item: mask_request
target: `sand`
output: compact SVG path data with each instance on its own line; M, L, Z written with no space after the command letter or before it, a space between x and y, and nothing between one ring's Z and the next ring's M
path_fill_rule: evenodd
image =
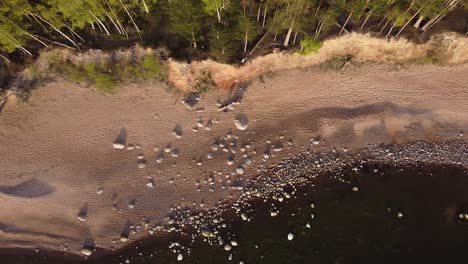
M0 247L45 248L79 253L90 240L103 248L120 247L127 243L117 242L122 237L132 240L148 234L143 223L157 224L170 214L170 209L179 204L209 208L219 200L239 192L228 187L236 184L236 177L250 178L255 176L257 168L274 163L311 145L316 150L325 150L335 147L355 150L372 143L406 142L423 139L440 140L459 138L462 130L468 131L468 65L445 67L431 65L406 67L371 63L359 67L351 65L340 72L325 72L315 68L300 69L278 72L262 81L258 79L242 86L241 103L233 106L234 110L220 111L215 103L231 99L230 91L222 90L211 92L200 99L201 111L186 109L179 94L167 92L163 84L153 83L123 87L117 94L110 96L59 79L34 91L29 102L3 112L0 116L0 160L1 175L0 198L2 205L0 212ZM248 128L239 131L234 121L240 113L249 119ZM129 232L129 225L141 225L141 231L136 234ZM126 148L114 148L115 143L124 144ZM205 129L210 119L218 121L211 122L210 129Z

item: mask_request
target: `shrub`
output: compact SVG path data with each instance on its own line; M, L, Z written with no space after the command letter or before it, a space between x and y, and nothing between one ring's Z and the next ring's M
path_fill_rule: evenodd
M320 49L322 46L322 42L318 40L315 38L311 38L307 36L302 40L300 42L301 48L302 48L300 53L304 55L308 55L312 53L317 53Z
M112 71L106 72L104 72L101 68L96 66L96 64L86 64L83 66L86 72L91 79L95 85L96 88L101 91L105 93L111 94L115 93L117 89L117 85L116 78L112 75Z
M142 60L143 76L148 79L162 79L165 75L165 71L164 66L160 63L158 59L153 56L150 56L146 57Z

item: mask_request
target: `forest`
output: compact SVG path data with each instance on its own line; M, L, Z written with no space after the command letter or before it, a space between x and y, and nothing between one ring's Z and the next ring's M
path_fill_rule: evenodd
M267 34L283 48L296 47L306 54L318 50L321 41L333 27L337 34L345 34L351 30L365 30L372 24L372 31L388 38L400 36L408 27L420 34L424 34L443 19L450 11L456 8L468 9L468 0L72 0L9 0L0 2L0 54L4 59L12 53L19 53L23 56L32 56L42 48L57 46L78 50L94 47L96 40L113 42L131 43L140 42L144 44L172 46L192 52L204 52L214 59L222 61L231 61L235 56L243 58L257 46Z

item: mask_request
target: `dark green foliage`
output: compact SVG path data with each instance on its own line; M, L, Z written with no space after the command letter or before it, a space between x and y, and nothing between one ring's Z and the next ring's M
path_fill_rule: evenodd
M384 22L381 26L386 25L381 31L383 35L392 36L412 18L419 15L425 18L424 23L436 23L440 21L431 18L443 16L455 7L445 2L456 3L452 0L290 0L118 0L9 0L0 2L0 51L6 53L16 51L32 56L39 47L48 46L57 46L77 49L92 45L96 36L111 40L143 40L145 44L179 42L174 45L180 49L186 49L182 53L196 55L208 51L210 57L224 61L229 61L242 55L253 45L252 41L267 31L276 39L278 35L285 47L296 41L289 41L294 37L314 34L318 37L326 35L332 28L339 28L338 18L347 18L346 23L353 24L353 30L358 29L364 18L377 17ZM113 78L107 78L110 72L95 72L90 67L88 70L105 85L112 83ZM148 78L133 69L119 69L118 72L129 75L134 74L140 79ZM82 73L71 74L80 80ZM459 5L468 6L465 1L459 1ZM188 43L193 49L187 51ZM174 35L179 37L173 42Z
M64 61L58 58L51 58L49 68L52 73L57 74L77 83L86 84L91 84L100 91L109 94L115 93L121 85L127 83L157 80L165 80L166 76L166 69L164 64L156 56L148 55L137 61L133 62L128 62L120 61L117 63L104 62L106 63L96 63L76 64L68 60Z
M308 55L312 53L317 53L320 49L322 46L322 42L321 42L315 38L306 37L300 42L301 48L301 54Z
M170 1L166 1L164 5L164 11L168 17L169 20L170 30L174 33L178 34L188 41L192 43L193 47L197 48L197 41L202 39L201 33L202 25L202 19L204 16L202 3L198 0L172 0Z

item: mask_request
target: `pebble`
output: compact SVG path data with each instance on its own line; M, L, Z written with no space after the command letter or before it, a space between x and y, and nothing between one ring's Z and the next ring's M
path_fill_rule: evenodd
M249 121L246 115L244 114L238 114L235 119L234 122L236 126L239 130L246 130L249 124Z
M135 146L131 145L129 145L128 147L127 145L127 150L135 150Z
M172 154L170 154L174 157L178 157L179 155L179 150L176 148L172 150Z
M183 256L180 252L177 257L178 262L179 261L182 261L183 260Z
M146 184L147 187L152 188L154 187L154 184L152 180L150 181Z
M245 213L241 213L241 216L242 220L246 221L248 218L246 214Z
M289 233L287 237L287 238L289 241L293 240L294 236L294 234L290 233Z
M114 143L113 146L115 149L124 149L125 147L125 145L121 143Z
M93 252L91 249L87 248L83 248L81 251L82 254L86 256L90 256Z

